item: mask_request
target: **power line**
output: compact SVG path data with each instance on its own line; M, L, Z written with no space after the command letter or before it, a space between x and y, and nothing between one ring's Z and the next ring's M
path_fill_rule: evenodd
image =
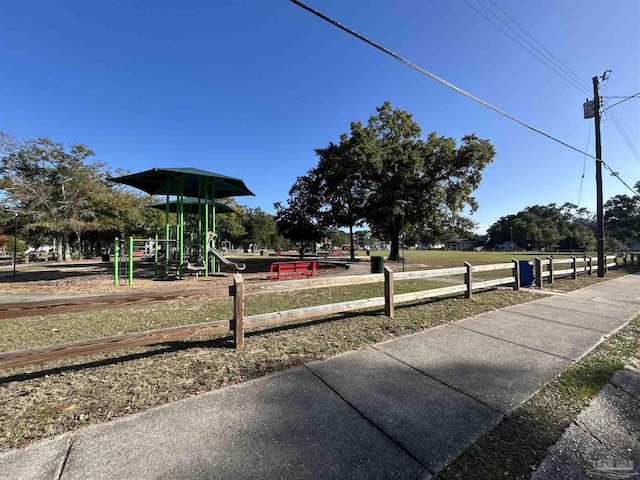
M547 133L532 126L512 115L500 109L472 94L415 64L397 54L330 18L320 12L297 0L289 0L289 1L349 34L377 49L410 67L442 84L488 108L537 133L542 135L566 147L600 162L609 170L614 173L608 165L602 160ZM640 195L629 187L616 173L615 176L628 188L636 195L640 197Z
M535 58L571 85L582 93L587 95L591 92L587 88L581 85L558 69L556 65L548 62L548 57L543 53L534 45L517 32L509 25L501 19L479 0L477 2L500 22L526 43L533 48L533 51L515 38L479 10L467 0L465 0L465 3L480 15L497 28L504 34ZM545 58L541 58L539 55L543 56Z
M394 58L399 61L442 84L488 108L514 121L527 128L536 132L581 154L585 154L594 159L599 160L594 156L587 153L532 126L512 115L502 110L430 72L404 58L399 55L352 30L297 0L289 0L293 3L297 5L331 24Z
M614 111L610 111L608 114L614 125L620 134L623 140L627 145L629 149L639 162L640 160L640 153L633 143L626 130L618 118Z
M622 100L614 104L609 106L603 110L603 112L606 110L618 105L630 99L636 98L640 96L640 92L628 97L626 97ZM621 98L619 97L607 97L610 98Z
M585 176L587 155L584 156L582 174L581 179L577 204L578 206L580 205L581 195L582 190ZM591 126L589 126L588 129L588 135L587 146L585 147L585 151L589 149L588 148L590 143L591 130Z
M611 175L615 177L628 189L637 197L640 197L640 196L637 191L636 191L628 185L625 181L621 179L618 172L616 172L609 167L605 162L602 162L603 166L608 170L610 171Z
M636 97L639 94L634 94L636 95L628 96L601 96L601 98L610 99L614 98L615 99L627 99ZM639 93L640 95L640 92Z
M580 83L587 89L591 88L590 87L589 83L584 80L579 76L572 70L563 62L559 59L550 51L543 45L534 37L530 34L520 25L502 9L492 0L488 1L495 6L502 14L512 22L538 45L544 50L560 65L576 79L578 83Z

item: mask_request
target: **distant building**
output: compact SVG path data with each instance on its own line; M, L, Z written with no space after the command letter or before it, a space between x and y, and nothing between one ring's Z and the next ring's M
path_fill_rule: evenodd
M516 246L515 242L511 242L509 241L503 243L497 244L494 246L494 250L505 251L515 251Z
M451 239L445 240L444 244L445 250L453 250L468 251L473 249L476 243L474 240L458 238L449 238Z
M637 252L640 251L640 241L638 240L627 240L625 243L628 249L633 252Z
M417 247L417 249L422 250L444 250L446 246L442 243L432 243L430 244L422 244Z

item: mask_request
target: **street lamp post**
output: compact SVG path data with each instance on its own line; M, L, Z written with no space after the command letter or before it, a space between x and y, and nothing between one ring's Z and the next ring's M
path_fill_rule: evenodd
M515 250L513 242L513 227L510 227L511 239L511 247L512 251L516 251Z

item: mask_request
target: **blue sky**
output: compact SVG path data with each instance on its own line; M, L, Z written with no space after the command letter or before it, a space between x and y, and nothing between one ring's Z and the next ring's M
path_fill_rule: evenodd
M273 203L287 200L289 187L318 162L313 152L349 130L350 121L366 121L385 100L412 113L426 135L432 131L459 139L468 132L490 139L498 152L476 193L480 208L473 216L481 232L498 218L534 204L577 202L585 157L528 130L441 85L328 24L286 0L202 1L38 1L0 3L0 130L19 138L47 137L59 142L87 144L111 169L125 168L135 172L154 167L190 166L242 178L257 197L240 197L239 203L273 212ZM601 93L606 96L628 96L640 92L640 3L635 0L467 0L373 0L365 2L308 0L307 4L417 64L527 122L579 148L594 153L593 120L582 119L582 105L588 96L538 61L471 8L468 2L489 16L482 4L501 16L496 4L590 86L592 77L613 70ZM602 122L603 158L630 186L640 179L640 159L631 151L609 114ZM629 100L611 109L636 150L640 150L640 99ZM595 168L593 159L587 159L580 206L595 209ZM615 178L604 174L604 197L630 192Z

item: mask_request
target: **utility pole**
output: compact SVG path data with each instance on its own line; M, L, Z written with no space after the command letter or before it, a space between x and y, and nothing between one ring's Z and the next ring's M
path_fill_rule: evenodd
M602 169L602 152L601 148L600 113L599 80L599 76L593 76L593 85L594 97L593 102L595 130L596 176L596 194L597 192L596 221L597 251L597 275L601 278L605 276L606 266L606 261L604 253L604 229L603 206ZM603 80L606 79L607 71L603 75Z

